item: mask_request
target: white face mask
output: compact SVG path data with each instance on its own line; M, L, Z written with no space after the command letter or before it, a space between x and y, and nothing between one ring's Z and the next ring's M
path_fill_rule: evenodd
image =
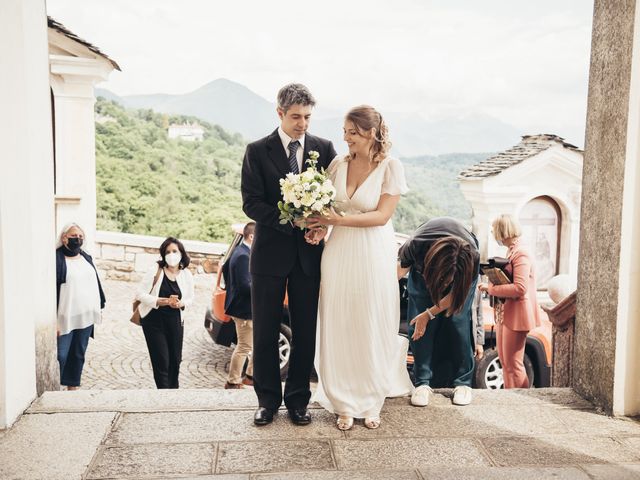
M180 253L178 252L173 252L175 253L170 253L165 255L165 261L170 267L174 267L178 266L182 258Z

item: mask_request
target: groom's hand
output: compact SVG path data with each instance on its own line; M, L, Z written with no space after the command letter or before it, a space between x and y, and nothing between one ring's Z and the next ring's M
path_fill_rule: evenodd
M305 239L308 243L313 245L317 245L323 240L326 235L328 230L325 228L317 228L308 230L305 234Z

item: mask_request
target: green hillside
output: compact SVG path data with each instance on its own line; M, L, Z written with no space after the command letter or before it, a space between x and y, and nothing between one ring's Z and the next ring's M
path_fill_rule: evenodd
M240 180L241 164L246 142L239 134L231 135L218 126L193 117L160 114L148 109L126 110L117 103L100 98L97 102L96 140L98 228L102 230L162 236L174 235L180 238L207 241L229 241L231 236L229 225L247 220L241 209ZM459 170L484 158L487 154L453 154L434 157L429 156L404 159L410 191L401 201L394 217L396 231L409 233L421 223L436 215L449 215L468 220L471 214L470 209L460 192L455 178ZM205 140L197 142L169 140L166 133L168 124L198 121L205 130Z
M96 112L107 119L96 123L97 227L103 230L162 236L174 235L181 238L208 241L226 241L231 238L229 224L247 219L241 209L240 182L240 170L245 144L240 135L230 135L220 128L198 120L205 129L205 139L200 142L169 140L166 133L167 124L197 120L191 117L161 115L150 110L125 110L115 103L98 98Z
M460 171L491 156L491 153L454 153L435 156L425 156L406 158L402 159L410 191L403 200L406 208L408 203L416 205L432 205L435 209L434 214L451 216L460 219L466 223L470 223L472 215L470 204L465 200L460 190L456 177ZM395 227L401 231L409 231L422 222L417 223L408 220L402 224ZM414 216L425 216L426 210L418 208ZM406 209L410 216L413 209ZM401 225L405 230L400 230Z

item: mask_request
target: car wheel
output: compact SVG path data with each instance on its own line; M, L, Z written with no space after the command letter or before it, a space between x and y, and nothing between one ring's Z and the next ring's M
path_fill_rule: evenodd
M500 389L504 388L503 371L501 363L496 349L491 349L485 351L482 359L476 362L474 378L474 384L476 388L493 389ZM533 365L529 357L525 353L524 358L524 364L529 380L529 385L533 387L534 381L534 372Z
M286 378L289 366L290 355L291 351L291 339L292 337L291 330L286 324L280 324L280 331L278 343L279 358L279 362L281 378L284 379Z

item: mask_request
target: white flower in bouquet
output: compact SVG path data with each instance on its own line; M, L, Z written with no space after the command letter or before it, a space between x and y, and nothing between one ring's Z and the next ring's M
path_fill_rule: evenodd
M317 162L320 155L315 151L310 151L308 160L309 168L298 174L290 173L280 180L281 192L283 200L278 203L281 224L291 223L293 225L297 222L303 221L311 215L324 215L333 205L336 194L336 190L324 169L317 170Z

